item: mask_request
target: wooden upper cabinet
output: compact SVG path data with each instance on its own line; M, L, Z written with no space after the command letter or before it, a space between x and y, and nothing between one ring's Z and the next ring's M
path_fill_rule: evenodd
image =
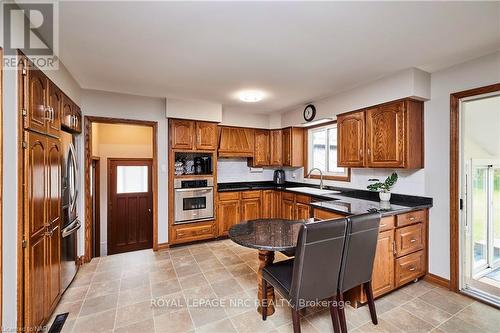
M270 134L269 130L255 130L254 139L254 156L252 162L252 166L266 166L270 165Z
M361 167L365 165L365 154L364 150L365 136L365 114L362 110L361 112L350 113L343 115L337 115L337 141L338 147L337 152L338 162L338 166L347 167Z
M171 119L169 124L171 124L170 129L171 147L174 149L182 149L189 150L193 149L194 127L194 122L189 120Z
M77 133L81 133L82 129L82 116L80 108L68 97L64 93L62 96L62 110L61 112L62 116L61 123L62 127L72 132Z
M48 116L48 107L47 98L48 80L44 74L41 71L31 67L28 72L28 102L25 119L25 128L45 134L47 130Z
M254 153L254 129L246 128L232 127L221 126L219 129L219 148L218 150L219 156L234 157L253 157Z
M404 167L405 137L405 121L404 102L400 102L366 110L366 132L367 138L366 142L367 156L367 165L373 167Z
M282 134L282 130L271 130L270 133L270 165L275 166L280 166L283 164L282 155L283 151Z
M50 109L49 114L49 120L47 126L48 126L47 131L48 134L54 136L59 137L60 133L62 112L63 100L63 95L59 88L56 85L49 81L48 88L48 105Z
M73 111L74 105L70 99L65 95L63 95L62 112L62 117L61 122L62 126L68 128L68 129L72 127L73 121Z
M304 129L302 128L291 127L282 130L282 145L283 147L282 152L283 166L298 167L303 167L304 163Z
M196 149L201 150L217 150L217 138L218 140L217 133L218 135L217 128L217 124L208 122L200 122L196 121Z
M417 169L424 167L423 102L411 99L405 99L372 107L362 111L343 114L337 116L338 136L338 165L345 167L397 168Z

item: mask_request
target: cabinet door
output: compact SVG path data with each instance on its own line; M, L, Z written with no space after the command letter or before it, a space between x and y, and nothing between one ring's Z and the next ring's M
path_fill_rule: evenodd
M25 180L27 185L26 192L26 201L24 206L27 228L25 236L27 243L26 254L29 267L26 273L25 280L25 305L28 315L26 319L26 326L31 328L42 325L46 318L47 307L46 281L47 283L46 238L45 234L47 229L46 215L47 203L47 141L45 136L34 133L27 133L27 147L25 151Z
M377 297L390 291L395 288L394 271L394 255L393 242L394 244L393 230L387 230L389 231L380 232L379 234L373 268L372 279L372 285L374 296Z
M77 133L81 133L82 131L82 116L80 108L75 104L73 106L74 123L73 126L73 130Z
M283 200L282 203L282 214L281 218L291 220L295 219L295 214L294 203L293 201Z
M270 165L270 134L268 130L255 130L254 140L254 149L253 166L266 166Z
M46 133L47 131L48 114L47 101L47 87L48 81L45 75L41 71L31 67L29 71L28 84L28 107L25 124L26 128L42 133Z
M272 197L271 216L273 218L281 218L282 216L282 199L281 192L279 191L273 191Z
M348 167L361 167L365 165L365 154L364 150L365 134L365 116L364 112L357 112L344 115L337 115L337 137L338 147L337 154L339 166Z
M54 226L60 224L61 220L61 155L60 143L58 139L49 138L47 141L47 225Z
M405 136L404 102L398 102L370 109L366 111L367 155L367 165L371 167L404 167L404 154L405 146L404 142Z
M61 232L60 225L58 224L50 228L51 231L48 233L47 240L47 279L48 283L47 296L48 314L52 313L57 304L59 300L60 292L61 268L60 254L61 236Z
M296 214L295 218L298 219L309 219L310 217L310 206L306 204L298 203L296 203Z
M283 163L282 157L283 151L282 135L282 131L280 130L272 130L270 133L270 165L275 166L281 166Z
M272 218L273 198L273 190L265 190L263 191L262 192L262 211L261 218Z
M203 150L213 150L217 149L217 124L208 122L196 122L196 149Z
M184 149L189 150L193 148L194 125L194 121L172 119L170 128L171 132L170 136L172 141L171 142L171 147L174 149Z
M227 201L219 201L218 208L218 221L219 235L227 235L228 231L232 225L238 224L241 220L240 215L240 200L229 200Z
M282 130L282 160L283 166L291 166L292 159L291 152L291 128L287 128Z
M73 125L73 109L74 105L72 101L65 95L63 94L62 110L62 114L61 125L66 128L71 129Z
M51 108L47 131L49 135L53 135L54 136L59 137L60 133L62 107L63 103L62 92L51 82L49 82L48 87L48 106Z
M253 157L254 153L254 129L231 127L220 127L219 156L233 157Z
M261 218L261 200L262 199L258 198L257 199L253 198L254 199L244 199L241 201L242 213L241 219L244 221L253 220Z

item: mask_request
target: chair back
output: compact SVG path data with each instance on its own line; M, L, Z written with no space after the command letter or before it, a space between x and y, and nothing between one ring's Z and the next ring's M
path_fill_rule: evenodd
M354 216L348 218L348 222L346 239L341 271L340 270L339 291L344 292L366 282L371 281L374 261L379 231L379 227L381 216L378 212Z
M338 282L343 249L347 226L347 218L336 219L318 222L307 223L302 226L299 232L293 268L293 273L290 291L290 300L295 309L300 309L306 306L305 302L321 300L337 295Z

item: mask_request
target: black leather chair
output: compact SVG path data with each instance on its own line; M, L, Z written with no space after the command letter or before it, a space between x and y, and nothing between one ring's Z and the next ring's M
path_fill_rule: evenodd
M292 308L293 329L295 333L300 332L300 317L298 311L305 307L312 302L328 299L335 333L340 331L338 313L335 298L338 288L339 277L347 225L347 219L343 218L334 220L308 223L301 226L298 236L295 258L266 266L262 273L262 294L266 295L267 283L271 284L283 297L289 301ZM262 305L262 319L266 320L266 299Z
M339 304L339 316L342 332L347 332L347 328L345 314L343 305L343 293L357 286L362 285L367 297L370 313L373 324L377 325L378 323L371 284L373 267L379 231L379 227L381 216L379 213L372 213L349 217L348 220L345 247L339 281L339 289L337 295L337 300Z

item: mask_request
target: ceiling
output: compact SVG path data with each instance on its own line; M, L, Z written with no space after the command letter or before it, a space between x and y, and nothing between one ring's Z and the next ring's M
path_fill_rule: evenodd
M407 3L317 2L124 2L71 2L60 2L60 58L82 88L121 92L147 96L184 98L206 100L221 103L235 112L247 111L257 113L279 111L345 90L406 68L415 67L432 72L500 49L500 3L432 2ZM249 104L237 101L234 94L242 89L260 89L268 94L261 102Z

